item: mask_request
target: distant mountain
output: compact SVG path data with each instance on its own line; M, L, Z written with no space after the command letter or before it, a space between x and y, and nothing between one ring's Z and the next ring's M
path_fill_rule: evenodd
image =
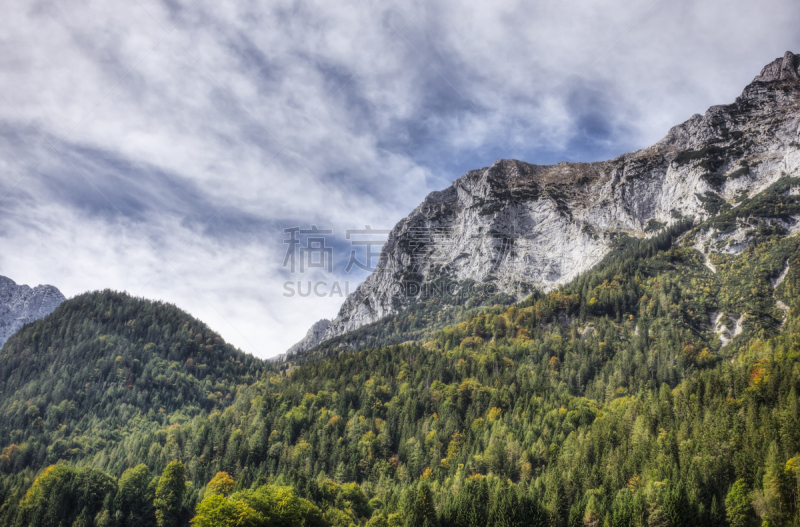
M106 290L83 294L63 302L53 313L24 327L10 338L0 352L0 445L26 443L45 452L37 462L52 462L94 454L106 446L81 442L80 437L94 426L93 419L101 419L117 433L135 428L145 422L160 423L175 411L186 419L200 412L224 408L231 402L238 384L249 384L258 379L264 365L262 361L233 347L203 323L171 304L135 298L123 293ZM41 434L60 430L58 444L48 444Z
M26 285L18 285L9 278L0 275L0 347L19 329L25 324L42 318L53 312L65 299L64 295L55 287L50 285L40 285L33 288Z
M309 349L320 342L327 329L330 324L330 320L326 319L323 319L316 322L309 330L303 339L287 350L286 354L279 357L280 358L287 358L301 352Z
M442 288L429 286L450 282L453 292L461 293L463 281L473 281L518 299L526 297L531 286L546 291L571 280L600 262L620 234L647 236L685 216L706 219L717 214L724 205L735 206L743 197L761 192L783 176L800 174L800 56L789 52L767 65L733 104L714 107L671 129L665 138L654 145L607 161L588 163L562 163L544 166L513 160L499 160L490 167L468 172L445 190L431 193L411 214L396 225L382 251L377 269L350 295L323 334L311 333L293 348L294 354L387 317L430 295L441 295ZM792 226L798 222L795 217L785 219Z

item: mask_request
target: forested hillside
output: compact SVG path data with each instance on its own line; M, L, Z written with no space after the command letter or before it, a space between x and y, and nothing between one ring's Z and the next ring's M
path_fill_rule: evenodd
M14 473L25 467L39 468L61 460L84 460L110 446L115 447L133 431L154 430L171 423L186 421L196 414L226 407L235 395L237 386L251 383L259 377L262 362L233 348L205 325L174 306L135 298L111 291L83 294L64 303L50 316L26 326L12 337L0 351L0 444L10 449L0 460L0 469Z
M789 231L800 209L799 180L788 178L699 224L685 218L643 240L620 235L614 250L596 268L555 292L535 294L521 304L464 311L464 321L426 334L422 341L335 352L330 357L281 370L234 351L209 330L175 308L107 292L84 295L62 305L52 316L26 327L4 346L0 360L2 435L2 525L187 525L212 526L230 525L411 526L690 526L799 525L800 443L800 239ZM697 250L712 246L729 252L704 253Z
M517 301L506 293L486 293L493 290L492 286L487 287L472 280L457 281L450 279L443 273L438 280L432 280L427 289L427 294L413 299L406 308L397 313L389 315L378 321L340 336L334 337L311 349L286 358L281 365L281 369L292 368L297 365L322 359L343 351L347 351L398 344L411 341L424 341L434 336L437 331L477 315L481 313L481 306L498 305L512 305ZM532 289L526 284L525 289Z

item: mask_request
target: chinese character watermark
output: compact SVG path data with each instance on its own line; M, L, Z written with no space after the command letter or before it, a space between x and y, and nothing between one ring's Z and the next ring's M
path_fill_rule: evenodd
M351 241L351 245L356 246L362 246L366 248L366 259L363 263L358 260L356 254L356 249L351 249L350 258L344 272L349 273L354 266L365 271L374 271L375 269L372 264L374 258L380 258L381 252L373 252L372 248L375 246L382 247L384 242L373 237L376 235L387 235L391 232L388 230L374 230L367 224L363 230L346 230L346 239ZM353 236L369 236L369 239L354 239Z
M398 236L396 242L404 246L409 259L397 263L408 267L397 271L409 270L415 279L405 273L403 278L363 282L354 293L362 297L377 296L416 298L442 297L446 299L479 295L483 296L496 294L496 286L490 282L470 285L446 279L446 275L429 276L430 266L446 266L466 253L455 254L457 242L463 245L465 241L457 239L451 227L412 226ZM334 251L340 250L341 244L335 242L333 229L321 229L312 224L307 230L298 226L283 229L287 248L282 267L293 274L316 270L333 275L335 263L345 259L334 259ZM391 230L375 229L366 224L363 229L349 229L345 231L345 240L350 243L349 257L343 271L349 274L355 269L369 272L394 270L387 268L389 256L381 250ZM284 282L284 296L317 297L347 297L350 293L350 281L329 280L297 280ZM490 257L495 271L513 252L514 238L494 232L477 240L473 249Z
M313 268L325 268L328 273L332 273L333 259L333 248L325 245L325 235L333 234L333 230L321 230L315 225L311 225L311 229L302 229L298 227L285 228L283 232L290 235L290 239L282 241L289 245L283 264L284 268L289 267L292 273L296 273L298 256L299 254L299 269L302 274L306 267ZM301 241L297 235L306 235L306 247L300 247Z

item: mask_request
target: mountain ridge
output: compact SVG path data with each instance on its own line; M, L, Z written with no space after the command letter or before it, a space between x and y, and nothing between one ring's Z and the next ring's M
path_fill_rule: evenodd
M10 338L0 353L0 444L35 440L38 429L53 430L66 423L72 435L91 427L91 421L84 418L101 409L115 408L110 417L120 429L141 426L141 415L157 422L165 411L179 411L188 416L225 407L235 394L236 384L257 379L264 365L262 361L231 346L205 324L172 304L147 300L110 290L85 293L64 301L50 314L23 327ZM48 454L57 460L59 456L70 458L91 450L91 445L72 446L78 450L70 454L57 450Z
M797 110L800 103L800 57L789 51L765 66L732 104L715 106L670 129L664 138L655 144L607 161L537 165L515 160L499 160L491 166L467 172L444 190L431 192L419 206L393 228L382 250L377 268L346 300L318 340L309 335L290 349L293 355L400 311L419 297L417 291L443 274L454 281L474 280L520 299L533 287L546 291L563 284L596 265L608 251L614 238L621 233L643 236L686 215L706 219L721 201L733 204L738 197L762 191L786 173L795 174L800 166L800 120Z
M669 152L662 164L623 162L620 169L584 183L590 189L627 189L662 165L681 184L701 191L688 204L700 219L670 213L666 222L635 220L659 210L665 177L651 199L619 204L637 228L615 230L600 263L546 293L538 290L511 306L496 302L438 303L421 292L399 311L279 364L261 361L230 346L204 324L173 305L108 290L87 293L64 302L50 315L20 329L0 351L0 526L199 527L226 525L388 526L491 527L800 525L800 184L800 173L784 171L796 150L783 144L795 140L797 81L778 79L777 84L757 83L747 89L767 91L738 110L712 109L682 132L694 146ZM510 162L476 172L449 203L462 217L497 220L498 195L556 204L555 219L576 222L603 207L579 201L589 191L576 185L554 196L551 184L564 175L553 168ZM455 250L437 239L416 268L413 228L433 216L424 211L396 239L395 257L408 257L406 285L425 278L432 291L441 291L451 279L457 288L487 295L502 282L504 270L482 281L456 280L461 267L436 266L435 259ZM668 189L667 204L686 189ZM483 187L489 194L466 193Z

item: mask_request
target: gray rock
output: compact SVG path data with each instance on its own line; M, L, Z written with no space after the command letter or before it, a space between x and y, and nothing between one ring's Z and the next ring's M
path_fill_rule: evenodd
M513 160L499 160L490 167L468 172L446 189L432 193L390 232L375 271L345 301L338 314L321 336L314 330L291 350L297 353L401 310L409 303L409 296L422 294L433 279L444 276L455 281L471 279L521 299L526 293L519 284L531 284L545 291L570 281L599 262L608 251L612 238L619 233L646 237L645 226L652 219L669 225L682 215L705 219L710 215L700 197L710 192L733 204L739 192L759 193L784 175L800 176L800 57L789 52L765 67L733 104L713 107L675 127L657 144L608 161L540 166Z
M279 357L280 360L287 359L296 354L312 348L322 341L322 339L331 322L329 319L322 319L313 324L303 339L287 350L287 352Z
M764 67L759 75L753 81L770 82L778 80L800 80L800 64L797 58L798 56L787 50L783 58L779 58Z
M53 312L65 299L64 295L56 288L50 285L40 285L33 288L26 285L18 285L12 280L6 277L0 276L0 348L6 340L25 324L42 318Z

